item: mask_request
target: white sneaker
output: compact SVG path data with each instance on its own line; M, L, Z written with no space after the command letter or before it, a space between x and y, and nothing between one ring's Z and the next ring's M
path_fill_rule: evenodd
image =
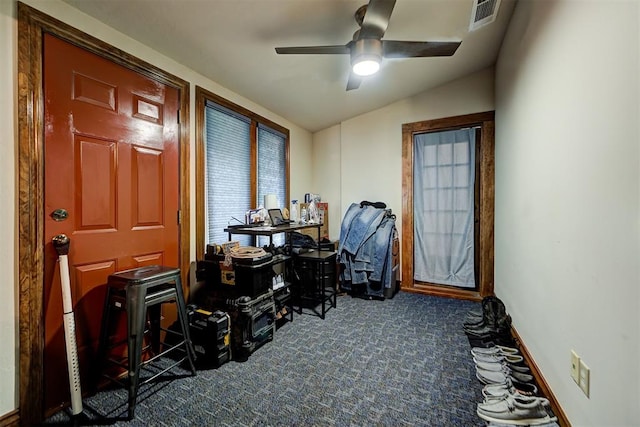
M485 398L500 396L504 396L506 394L511 394L518 393L524 395L535 395L538 391L537 387L533 384L527 383L516 382L510 379L504 384L490 384L483 386L482 393Z
M501 362L505 361L512 364L519 363L523 362L523 357L519 355L515 354L487 354L479 353L473 356L474 361L479 362L479 361L484 362Z
M487 370L476 368L476 377L484 384L507 384L507 381L513 379L519 382L529 383L533 381L533 376L523 373L513 371L506 367L502 367L500 371Z
M486 348L480 347L475 347L471 349L472 355L477 356L478 354L489 355L503 355L507 354L514 355L519 355L519 350L515 348L504 346L497 345L495 346Z
M477 369L487 370L492 371L502 371L505 367L513 371L523 373L529 373L530 369L526 366L522 365L517 365L509 363L504 361L500 362L499 361L493 362L486 362L479 360L474 357L473 359Z
M530 397L518 395L510 395L501 400L492 401L488 403L479 403L477 406L477 413L479 417L487 421L499 423L503 422L516 425L538 425L548 423L558 419L549 415L544 407L550 405L547 399L536 397Z

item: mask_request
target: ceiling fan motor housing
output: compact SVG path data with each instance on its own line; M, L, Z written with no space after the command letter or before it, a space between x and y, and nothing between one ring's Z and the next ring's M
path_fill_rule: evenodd
M382 41L379 39L362 39L353 41L350 49L351 63L353 66L364 61L372 61L379 64L382 59Z

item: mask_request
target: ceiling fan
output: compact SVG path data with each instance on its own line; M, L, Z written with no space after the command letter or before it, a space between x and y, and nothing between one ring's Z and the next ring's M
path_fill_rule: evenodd
M349 54L351 58L352 69L349 75L346 91L357 89L360 85L363 76L370 75L378 71L382 58L408 58L421 57L452 56L462 42L404 41L382 40L390 19L396 0L370 0L368 4L360 7L355 13L355 20L361 28L353 34L353 39L345 45L286 47L275 47L277 54Z

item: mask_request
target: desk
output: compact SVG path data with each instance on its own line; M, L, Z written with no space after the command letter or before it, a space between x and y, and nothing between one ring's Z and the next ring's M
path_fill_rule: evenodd
M318 235L318 246L317 250L292 256L294 265L301 269L306 277L301 280L293 278L290 274L286 274L285 282L294 284L292 290L295 295L295 299L299 307L299 313L302 313L302 305L304 301L321 305L320 317L324 320L326 311L332 307L336 307L336 294L337 296L335 269L336 252L320 251L321 228L323 224L286 224L277 226L232 226L224 229L229 235L229 241L233 234L260 236L269 236L271 246L273 234L286 233L286 241L290 244L290 233L302 229L316 228ZM287 267L294 267L288 262L284 262Z
M286 233L286 239L288 239L291 232L304 229L315 228L317 229L318 237L318 249L320 248L321 232L322 223L316 224L295 224L287 224L276 226L249 226L245 225L233 226L229 226L223 230L228 233L229 241L231 241L231 236L235 234L257 236L268 236L270 240L270 245L272 245L272 238L274 234Z

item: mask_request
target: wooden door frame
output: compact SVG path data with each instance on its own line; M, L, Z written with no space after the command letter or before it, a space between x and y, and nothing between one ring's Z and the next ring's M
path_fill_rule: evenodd
M478 300L486 296L493 295L494 291L494 196L495 189L494 178L495 163L494 154L495 115L494 111L485 112L405 124L402 127L402 235L402 261L401 266L402 276L401 289L405 291L463 299ZM480 165L479 178L479 192L478 221L479 235L477 248L478 270L478 289L468 290L445 285L414 283L413 196L413 142L414 134L455 129L472 126L481 126L479 157L476 163Z
M179 226L179 264L182 270L184 285L188 284L187 275L190 255L189 186L189 110L190 83L173 75L18 1L18 191L19 259L18 270L19 292L19 363L18 367L19 389L19 411L21 424L30 425L40 422L44 416L44 326L43 322L44 268L44 151L43 59L43 34L49 33L122 66L179 90L180 98L179 123L179 208L181 212L181 222Z

